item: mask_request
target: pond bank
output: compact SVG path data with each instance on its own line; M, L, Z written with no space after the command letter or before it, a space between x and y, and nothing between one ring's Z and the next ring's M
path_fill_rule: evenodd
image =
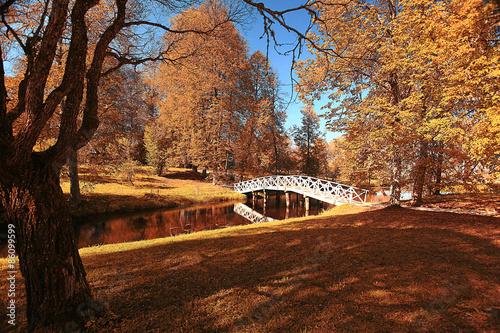
M173 208L203 203L213 202L245 200L245 196L221 186L215 186L211 183L202 180L186 179L173 179L169 177L169 173L182 176L183 170L175 169L160 177L153 174L149 167L139 167L133 177L126 177L119 174L102 172L96 175L95 171L91 172L85 168L81 168L81 172L82 204L77 208L72 210L72 216L78 217L102 214L125 212L131 212L163 208ZM69 195L69 181L66 176L61 178L61 186L65 194ZM192 174L187 169L185 174Z

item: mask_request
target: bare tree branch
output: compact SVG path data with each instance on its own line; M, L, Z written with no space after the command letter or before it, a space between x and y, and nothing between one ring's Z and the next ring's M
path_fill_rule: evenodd
M47 15L48 11L49 1L45 1L45 5L44 10L42 14L42 16L40 20L40 25L39 23L37 30L32 34L38 38L42 29L45 24L45 19Z
M10 32L21 48L25 54L26 55L30 54L29 53L29 49L27 45L22 41L20 37L14 29L10 26L5 17L5 12L2 10L0 13L2 22L7 29L7 32Z
M330 3L326 4L322 1L308 0L305 4L292 8L281 11L273 10L267 7L262 3L257 3L251 0L242 0L247 4L257 9L261 16L263 17L265 29L264 34L271 38L274 42L275 46L281 46L276 39L274 30L272 29L272 25L276 22L288 31L296 35L297 37L297 41L293 46L293 48L282 53L276 49L277 52L281 54L287 54L292 53L294 59L300 54L305 41L314 49L320 53L330 56L346 59L360 60L365 58L359 57L346 57L336 50L322 46L318 44L307 35L312 30L313 26L319 22L323 24L324 23L315 7L316 5L321 4L332 6L345 6L345 4L337 3ZM302 11L300 10L306 11L311 17L310 23L304 32L302 32L286 22L284 15L293 12Z
M128 27L135 26L145 25L154 27L159 28L167 32L175 34L184 34L188 33L203 34L208 34L215 31L217 28L229 22L229 20L224 20L226 21L220 22L218 23L211 28L207 30L197 30L193 29L179 30L172 29L166 26L159 23L152 22L146 21L141 21L129 22L124 25L124 27Z

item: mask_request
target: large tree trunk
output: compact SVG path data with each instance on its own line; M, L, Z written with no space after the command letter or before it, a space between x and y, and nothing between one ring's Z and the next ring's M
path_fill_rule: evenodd
M424 140L421 140L420 145L420 150L415 172L414 177L415 177L414 181L412 202L412 206L416 207L421 205L423 201L423 189L424 189L427 166L428 143Z
M390 197L389 203L393 206L399 206L401 198L401 189L402 167L401 158L397 152L395 152L393 158L392 156L391 174Z
M78 164L78 152L74 149L70 148L68 152L68 156L67 160L68 164L68 173L70 181L70 195L69 202L71 206L76 207L80 205L82 199L80 189L79 183Z
M440 193L442 185L442 175L443 155L443 145L439 143L439 150L437 153L436 164L436 168L435 172L436 180L433 194L436 195L440 195Z
M2 185L0 193L7 220L15 226L16 236L16 250L19 257L20 270L24 278L27 298L27 315L30 331L41 332L73 332L82 327L85 322L93 318L100 310L93 300L82 262L79 255L70 217L69 208L59 184L59 168L45 161L34 161L25 172L14 174L10 186Z

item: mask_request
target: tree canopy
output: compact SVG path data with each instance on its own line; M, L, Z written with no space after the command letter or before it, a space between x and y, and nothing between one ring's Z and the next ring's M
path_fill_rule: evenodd
M498 140L499 92L498 62L499 58L498 39L498 17L495 13L493 4L479 0L463 1L385 1L360 1L322 2L315 5L318 14L315 31L308 34L311 41L309 48L314 58L301 62L298 67L300 97L310 103L325 93L329 94L330 103L326 104L328 127L332 130L345 132L345 148L356 151L358 167L364 168L368 161L375 159L391 172L389 176L392 189L392 203L398 203L401 181L412 182L417 202L421 199L423 186L437 181L429 177L429 169L445 157L456 160L456 165L472 161L494 168L498 166L499 149Z
M194 33L188 34L172 43L176 36L168 33L164 36L165 44L172 45L171 52L179 58L175 63L161 63L154 66L148 76L151 84L158 92L160 101L158 105L159 117L156 122L175 138L169 153L171 162L216 171L227 171L232 164L236 170L259 174L270 172L279 168L282 150L284 113L281 109L277 76L272 71L268 59L259 51L249 56L246 44L233 23L228 22L217 27L208 34L201 35ZM190 9L171 19L175 29L204 29L215 16L227 17L225 8L205 6ZM157 150L162 148L151 146L150 149Z

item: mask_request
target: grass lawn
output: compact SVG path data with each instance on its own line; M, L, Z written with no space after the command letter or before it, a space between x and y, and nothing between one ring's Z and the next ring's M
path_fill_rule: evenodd
M82 216L107 213L137 211L156 208L167 208L200 203L217 201L242 200L247 198L243 195L232 191L222 186L215 186L208 182L201 181L201 175L187 169L171 169L162 176L155 176L151 167L136 167L133 176L129 178L124 174L102 170L98 172L85 167L80 167L80 183L83 201L80 207L73 211L73 216ZM64 192L69 195L70 189L69 179L64 174L61 180L61 186Z
M411 210L407 208L364 208L341 206L321 216L250 225L147 241L81 249L81 253L96 299L108 309L107 315L92 322L89 328L91 332L440 332L500 332L500 221L498 217ZM20 308L18 330L24 332L23 287L19 286L18 304ZM7 295L6 284L0 284L0 299L5 302ZM5 261L0 261L0 278L5 281L6 270Z
M424 207L444 209L456 211L456 212L489 215L500 217L500 193L464 193L462 194L440 195L436 195L424 197L424 201L423 205Z

